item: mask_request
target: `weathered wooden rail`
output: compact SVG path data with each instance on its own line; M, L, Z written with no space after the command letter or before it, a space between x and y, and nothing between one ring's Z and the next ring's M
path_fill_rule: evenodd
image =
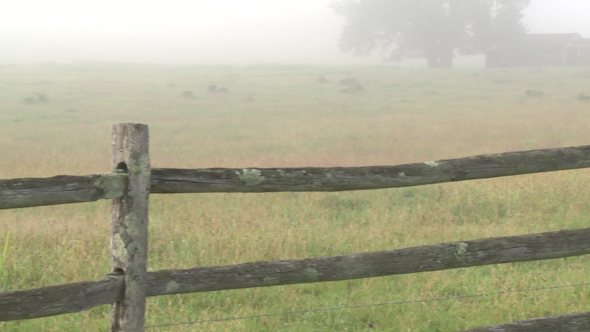
M100 199L112 199L111 272L103 279L25 290L0 292L0 321L28 319L85 311L100 305L112 304L111 331L143 331L145 323L145 298L151 296L354 279L442 270L494 264L550 259L590 254L590 228L439 244L393 250L328 257L249 263L226 266L202 267L180 270L164 270L148 273L146 267L149 194L234 192L331 191L382 189L590 167L590 146L483 155L473 157L394 166L266 169L262 168L228 169L150 169L147 126L136 124L119 124L113 126L111 173L83 176L60 176L41 179L35 178L0 180L0 209L96 201ZM477 331L590 331L590 312L548 317L470 330Z
M517 175L553 171L577 169L590 167L590 146L576 147L481 155L473 157L391 166L316 168L250 168L240 169L222 168L200 169L151 169L150 194L239 192L246 193L300 191L298 192L364 190L393 188ZM32 178L0 180L0 209L7 209L47 205L86 202L122 197L127 181L127 173L119 171L111 173L83 176L59 176L48 178Z
M504 237L431 245L393 250L326 257L249 263L225 266L201 267L179 270L164 270L147 273L147 285L146 296L153 296L270 286L345 280L432 271L505 263L520 262L590 254L590 246L587 242L590 237L590 228L579 230L569 230L520 236ZM0 295L0 320L26 319L77 312L121 300L123 296L124 283L122 275L111 275L101 280L46 287L37 289L6 292Z

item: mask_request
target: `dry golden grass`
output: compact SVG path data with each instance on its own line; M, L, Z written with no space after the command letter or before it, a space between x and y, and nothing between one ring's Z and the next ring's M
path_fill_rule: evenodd
M584 68L496 70L411 70L388 67L358 68L298 67L179 67L88 64L0 67L0 179L98 173L109 171L111 123L130 121L149 124L153 168L342 166L390 165L498 152L589 144L590 104L575 97L590 92L590 71ZM325 256L499 236L588 227L590 174L587 169L391 190L332 193L153 195L150 204L149 270L230 264L253 261ZM359 280L151 298L148 305L148 325L316 308L443 297L587 282L587 257L574 258ZM150 329L154 331L449 331L547 315L589 310L589 287L573 288L424 303L385 306ZM10 234L6 265L0 283L5 291L102 278L108 271L109 201L94 203L0 211L0 244ZM109 308L103 307L81 313L28 321L0 323L2 330L82 331L107 329ZM356 77L366 90L358 94L341 93L340 78ZM211 94L206 91L210 83L229 88L230 94ZM22 103L34 93L46 93L49 102ZM526 90L542 91L544 96L527 96ZM330 82L316 83L321 74Z

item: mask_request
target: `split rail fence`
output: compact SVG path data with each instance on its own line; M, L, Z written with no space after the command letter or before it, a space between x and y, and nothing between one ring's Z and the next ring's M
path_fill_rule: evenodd
M146 272L149 194L241 192L250 193L293 191L338 191L380 189L412 186L590 167L590 146L524 151L392 166L318 168L176 169L151 168L148 147L148 126L141 124L124 123L112 125L112 172L94 175L0 180L0 209L7 209L113 199L110 249L111 272L102 279L31 289L0 292L0 321L21 320L85 311L97 306L111 304L111 331L144 331L146 297L163 295L342 280L404 274L496 264L551 259L590 254L590 228L428 245L409 248L326 257L248 263L244 264ZM590 331L590 311L566 315L546 317L474 329L468 331Z

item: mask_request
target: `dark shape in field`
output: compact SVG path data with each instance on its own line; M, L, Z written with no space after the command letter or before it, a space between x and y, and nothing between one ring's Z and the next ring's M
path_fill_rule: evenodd
M35 91L34 95L35 93L38 102L48 102L49 100L46 94L44 93L36 93Z
M49 99L45 93L38 93L34 92L35 97L24 97L23 99L23 103L32 105L32 104L48 102L50 100Z
M361 92L365 90L363 86L362 86L357 78L353 77L348 77L340 80L339 83L341 85L345 88L339 91L343 93L355 94Z
M24 97L22 102L24 103L22 104L36 104L36 99L32 97Z
M215 94L228 94L229 92L229 90L227 88L223 87L218 87L216 86L218 85L212 84L208 86L207 91L207 92Z
M590 101L590 95L585 93L580 93L577 97L578 100L583 101Z
M540 97L545 95L543 91L537 90L532 90L528 89L530 90L526 90L525 93L527 97Z
M192 90L187 90L182 92L182 96L186 98L195 98L194 94Z
M326 79L324 75L320 75L316 80L317 83L329 83L329 80Z
M352 85L359 84L359 80L357 78L353 77L348 77L341 79L339 82L340 85L345 85L347 86Z
M207 91L207 92L212 93L216 93L217 91L217 86L213 84L212 84L208 86Z

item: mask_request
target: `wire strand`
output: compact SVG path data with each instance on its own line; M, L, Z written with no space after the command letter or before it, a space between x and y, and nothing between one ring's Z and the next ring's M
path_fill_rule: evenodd
M512 290L478 294L472 295L464 295L440 298L424 299L405 301L397 301L378 303L347 306L326 308L320 308L304 310L293 311L246 316L222 318L173 323L147 326L145 329L161 327L165 327L181 325L190 325L202 323L217 322L236 320L240 320L257 318L274 316L298 314L348 309L355 309L368 307L392 305L429 302L451 300L480 297L512 293L523 292L546 290L565 288L590 285L590 281L589 283L585 283L565 285L533 288Z

